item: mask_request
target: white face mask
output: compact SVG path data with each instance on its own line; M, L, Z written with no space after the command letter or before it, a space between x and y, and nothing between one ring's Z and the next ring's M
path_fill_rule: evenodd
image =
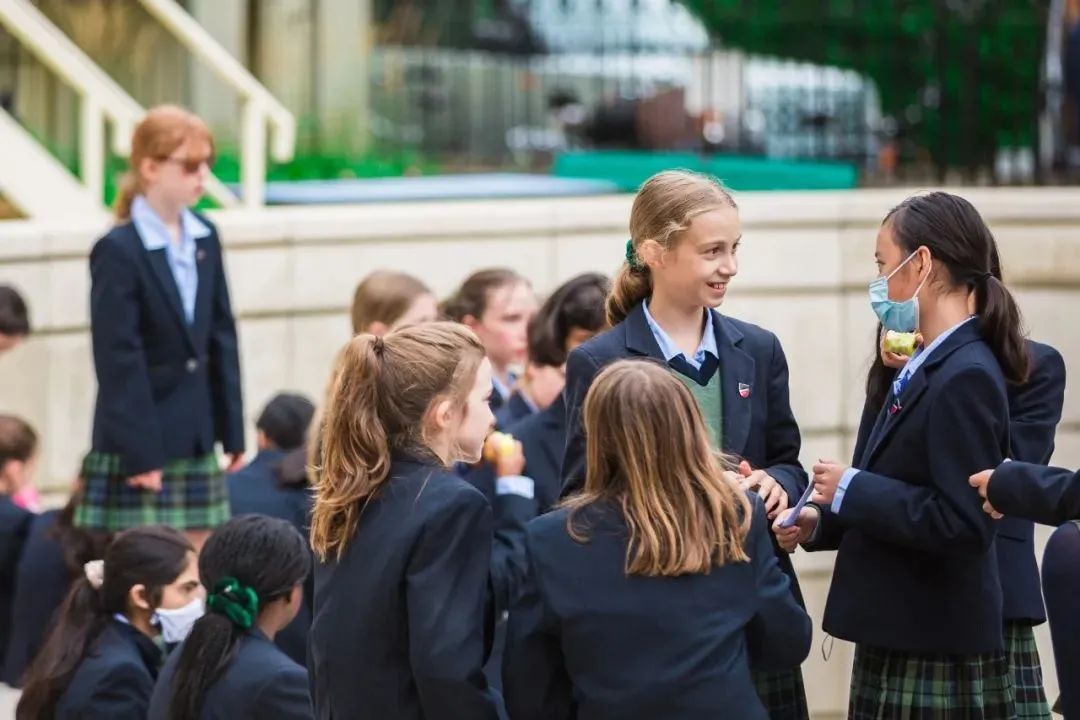
M196 598L185 606L174 609L159 608L155 614L156 623L160 626L163 640L168 644L173 644L181 642L189 635L194 624L205 612L204 599Z

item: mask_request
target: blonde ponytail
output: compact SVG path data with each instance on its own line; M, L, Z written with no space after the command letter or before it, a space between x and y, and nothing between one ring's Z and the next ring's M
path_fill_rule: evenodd
M138 181L134 171L125 174L122 179L114 204L114 211L116 218L120 221L125 221L130 219L131 215L131 209L134 199L139 193Z

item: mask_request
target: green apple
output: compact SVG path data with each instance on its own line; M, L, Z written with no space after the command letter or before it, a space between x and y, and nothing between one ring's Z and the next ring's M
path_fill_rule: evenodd
M910 356L914 353L916 346L916 333L900 333L893 331L888 331L885 336L883 347L885 351L900 355Z

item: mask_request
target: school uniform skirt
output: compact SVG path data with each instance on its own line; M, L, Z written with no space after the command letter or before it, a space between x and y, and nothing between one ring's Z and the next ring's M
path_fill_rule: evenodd
M809 716L803 680L800 669L776 672L752 671L751 675L759 698L767 711L771 720L808 720Z
M84 459L81 472L83 491L73 519L75 526L98 531L115 532L150 524L163 524L179 530L210 530L227 521L230 515L227 485L216 455L209 454L189 459L172 460L166 463L162 472L162 488L160 492L129 486L121 456L92 450Z
M1007 621L1004 625L1004 637L1007 657L1012 675L1016 699L1017 720L1051 720L1050 708L1045 693L1043 676L1033 629L1030 625Z
M856 645L848 714L849 720L890 720L894 718L915 720L1017 720L1013 681L1005 651L963 656L935 654L920 654Z

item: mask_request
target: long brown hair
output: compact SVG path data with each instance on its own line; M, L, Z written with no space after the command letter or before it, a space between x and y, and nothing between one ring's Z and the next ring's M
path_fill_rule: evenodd
M462 409L484 355L483 345L469 329L456 323L438 322L402 328L381 338L368 334L355 337L341 351L321 433L322 465L317 471L311 533L312 547L322 560L340 557L356 531L364 505L377 494L388 476L393 450L432 455L427 446L425 416L434 402L449 398L456 408Z
M199 117L180 107L173 105L161 105L150 109L134 130L129 158L129 170L123 179L114 206L114 213L119 220L129 220L133 200L139 194L145 192L145 183L139 170L144 159L165 159L187 141L207 144L211 156L214 152L213 138L207 126Z
M648 179L639 190L633 202L630 220L630 233L632 246L637 258L641 258L640 250L645 243L653 242L667 251L673 247L679 235L687 230L694 218L707 212L724 208L737 208L734 199L719 181L712 177L684 170L673 170L659 173ZM633 269L625 259L617 271L607 300L606 309L609 324L614 325L624 320L632 309L652 293L652 281L649 270L639 259L640 269Z
M744 492L724 474L734 464L715 451L696 400L686 386L661 365L647 360L621 360L607 367L596 377L584 401L587 473L583 492L564 501L570 509L566 526L572 538L584 543L588 537L579 516L581 510L599 501L617 505L630 531L625 570L629 575L666 576L708 572L713 566L749 560L742 546L750 524L750 504Z
M364 278L355 289L351 310L353 334L365 333L372 323L378 322L391 326L406 313L417 298L426 294L431 295L431 290L421 281L408 273L392 271L375 271Z

